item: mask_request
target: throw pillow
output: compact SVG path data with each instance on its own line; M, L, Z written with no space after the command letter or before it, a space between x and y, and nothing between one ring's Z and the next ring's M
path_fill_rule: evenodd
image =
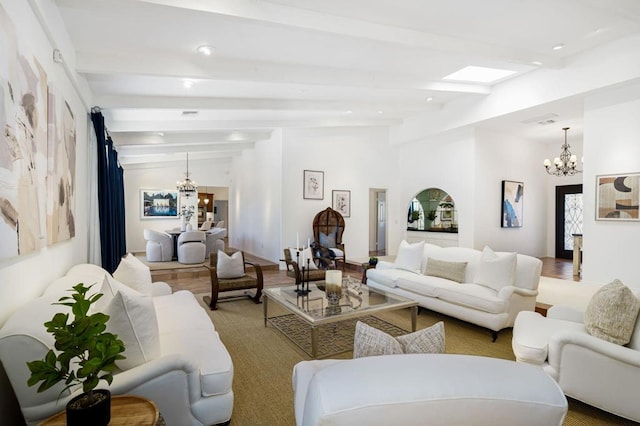
M299 250L295 248L290 248L290 252L293 261L299 262L300 269L302 266L307 267L307 259L310 259L310 262L308 262L309 268L311 270L319 269L315 262L311 248L308 247L303 250Z
M145 295L152 296L152 280L149 267L137 259L133 255L129 254L121 259L117 269L114 271L113 276L116 280L124 284Z
M432 258L428 258L425 273L425 275L438 277L461 283L465 281L465 274L467 262L452 262L440 260Z
M584 321L586 329L591 335L616 344L623 345L629 343L632 335L638 314L640 310L640 301L629 288L617 279L598 290L591 299L584 314Z
M134 289L118 281L110 276L106 275L97 291L102 294L102 297L96 301L96 303L92 305L92 311L103 312L118 292L126 293L135 296L142 296L142 294ZM92 290L97 287L95 285Z
M245 275L242 252L237 251L230 256L219 249L217 260L217 274L218 278L225 279L239 278Z
M357 358L369 356L388 355L392 354L429 353L444 353L445 347L444 326L444 322L439 322L432 326L403 336L395 337L359 321L358 320L355 331L353 357Z
M320 233L319 238L319 242L320 246L328 248L332 248L336 247L336 234L335 232L328 234L328 235L321 232Z
M400 244L394 264L394 268L405 270L412 272L419 273L421 268L422 258L424 246L424 241L412 244L410 244L404 240Z
M514 285L516 272L517 256L516 252L498 255L490 247L485 246L481 255L473 281L473 283L494 289L499 292L503 287Z
M125 346L124 355L126 359L117 361L117 365L120 369L125 370L135 367L157 358L160 356L160 348L158 324L152 297L132 294L127 292L117 292L104 311L110 317L107 323L107 331L117 335L123 342Z

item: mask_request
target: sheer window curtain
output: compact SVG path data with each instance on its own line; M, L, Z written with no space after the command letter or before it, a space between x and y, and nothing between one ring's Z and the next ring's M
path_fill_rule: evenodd
M88 121L87 132L87 140L89 145L87 150L88 162L87 170L89 171L87 178L88 182L89 209L87 222L88 226L88 262L93 264L102 265L101 252L100 225L98 195L98 185L97 148L97 141L95 131L93 127L91 117L87 116Z

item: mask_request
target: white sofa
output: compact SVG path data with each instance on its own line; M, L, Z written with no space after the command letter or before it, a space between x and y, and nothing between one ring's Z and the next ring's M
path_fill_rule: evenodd
M180 291L173 293L166 283L151 283L151 296L134 295L147 304L151 298L151 317L155 316L157 323L157 335L150 337L149 342L156 345L157 351L154 356L146 354L147 360L141 364L115 373L113 382L108 388L114 394L139 395L155 402L167 425L208 425L224 423L230 421L233 405L233 364L208 315L189 291ZM89 284L98 283L91 289L105 293L106 283L122 292L131 292L130 288L114 280L106 271L94 265L75 265L65 276L53 281L42 296L29 302L13 314L0 330L0 357L20 405L27 424L32 425L64 409L68 400L82 391L77 389L63 392L58 400L63 384L61 383L42 393L36 393L37 386L29 387L27 381L30 374L25 362L43 358L53 343L53 338L42 325L65 307L52 304L79 282ZM107 387L106 382L102 381L98 388ZM127 341L119 334L128 348ZM133 357L125 353L130 361Z
M303 361L295 365L293 373L294 407L297 426L328 425L515 425L562 425L568 408L567 401L558 385L539 368L501 359L463 355L427 354L387 355L345 360L325 360Z
M640 314L636 320L635 326L630 342L624 346L609 342L589 334L584 323L584 312L567 306L558 306L550 307L546 317L534 312L524 312L518 315L513 331L512 347L517 361L542 367L544 371L556 380L566 395L620 416L640 422L640 406L638 402L638 391L640 380Z
M395 263L380 261L375 269L367 270L367 285L373 288L406 297L418 302L419 306L438 312L487 328L492 331L494 342L499 331L513 325L518 312L525 310L534 311L542 263L539 259L521 254L498 252L494 253L488 248L482 251L469 248L453 247L441 247L427 243L408 244L402 241ZM429 259L457 263L467 263L461 283L436 276L424 275L429 272ZM413 250L413 260L408 261L404 253Z

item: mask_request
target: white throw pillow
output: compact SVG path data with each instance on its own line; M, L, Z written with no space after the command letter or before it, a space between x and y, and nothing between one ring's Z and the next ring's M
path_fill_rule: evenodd
M126 359L117 361L116 365L123 370L127 370L157 358L160 356L160 348L158 324L152 297L148 296L139 296L126 292L117 292L104 311L110 317L107 323L107 331L116 335L122 340L125 346L124 355Z
M87 294L87 297L99 292L101 284L104 278L96 279L84 279L80 277L70 276L63 276L52 281L43 292L43 295L56 294L62 293L63 294L68 295L72 288L82 282L86 288L93 285Z
M473 283L481 285L499 291L504 287L514 285L516 272L517 260L517 253L497 254L490 247L485 246L481 255L473 281Z
M101 285L97 291L103 295L96 303L92 305L92 311L103 312L117 293L121 292L129 294L133 296L141 296L143 294L127 286L108 275L105 276ZM93 290L97 286L94 286Z
M120 263L113 275L114 278L124 284L145 295L152 296L152 280L149 267L137 259L133 255L129 254L121 259Z
M295 248L290 248L290 252L293 261L299 262L299 267L301 268L304 266L306 269L307 263L310 270L318 269L313 258L313 254L311 249L312 248L308 247L303 250L299 250ZM307 260L308 259L311 261L307 262Z
M239 278L245 275L242 252L238 251L229 256L229 255L219 249L217 259L217 274L218 278L225 279Z
M430 327L411 333L402 336L394 337L382 331L368 325L358 320L355 331L353 357L356 358L372 356L398 354L423 353L444 353L445 349L445 344L444 323L441 321Z
M396 269L401 269L416 273L420 273L423 253L424 245L423 241L417 243L411 244L403 240L400 244L394 264Z

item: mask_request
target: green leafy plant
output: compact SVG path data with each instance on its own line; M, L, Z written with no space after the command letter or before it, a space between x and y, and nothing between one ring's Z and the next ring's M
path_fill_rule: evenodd
M378 262L378 258L374 256L371 256L369 259L369 264L372 265L376 265Z
M41 382L37 392L43 392L63 380L66 385L60 394L74 385L81 384L84 393L88 394L87 405L92 405L95 400L94 390L102 379L111 385L113 378L112 374L117 368L115 362L126 358L121 354L125 349L124 343L115 335L106 331L106 326L109 316L99 312L88 314L92 304L103 296L99 292L87 298L87 293L91 286L85 287L82 282L73 287L73 295L61 297L56 305L70 306L74 317L69 323L69 313L56 313L51 321L44 324L48 332L54 336L56 352L49 350L44 359L27 362L31 375L28 381L29 387Z
M430 210L428 214L427 213L427 218L431 221L435 220L437 216L436 211L437 210Z
M414 210L411 214L411 219L412 223L414 221L419 220L420 216L420 211L416 210Z

